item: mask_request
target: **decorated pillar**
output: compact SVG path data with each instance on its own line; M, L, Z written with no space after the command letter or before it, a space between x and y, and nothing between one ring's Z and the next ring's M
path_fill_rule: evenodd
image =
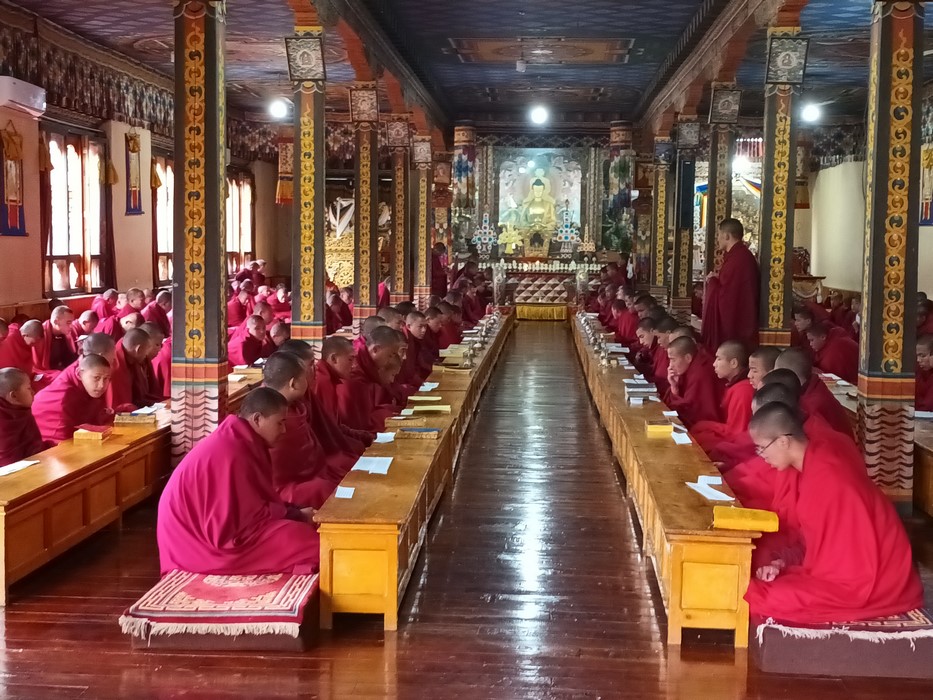
M901 2L874 2L873 7L867 129L866 208L860 347L858 431L870 475L883 490L897 498L909 499L913 488L915 339L920 164L921 90L923 53L924 9L923 3Z
M613 250L624 248L625 238L631 247L629 255L634 255L635 233L635 216L632 197L635 175L635 153L632 148L633 132L631 124L626 122L611 122L610 127L610 159L608 185L608 214L611 227L609 232L611 236L610 240L603 239L602 221L603 217L601 206L595 207L589 218L598 228L595 233L605 248ZM590 180L598 183L598 163L593 162L597 172L597 177Z
M710 146L708 178L705 257L705 273L719 270L722 258L722 253L717 246L716 239L719 223L723 220L732 216L733 161L735 156L735 125L738 121L740 107L741 91L735 88L735 84L725 83L713 83L711 96L710 125Z
M636 158L634 187L640 192L634 203L635 233L633 243L633 252L635 256L635 273L636 289L640 291L648 291L651 273L653 220L653 190L655 173L654 158L653 153L639 153Z
M663 299L667 296L667 282L669 278L667 263L669 219L673 186L671 173L674 157L674 146L670 137L656 137L654 145L654 212L652 238L650 289L652 294Z
M377 307L379 276L378 235L378 96L375 83L354 83L350 90L350 111L355 133L356 147L354 233L354 335L358 335L360 322L375 313Z
M432 238L431 245L441 241L450 250L452 246L451 231L451 217L452 195L451 191L453 154L448 151L434 152L433 171L433 194L432 198L433 216Z
M212 432L225 417L227 401L226 266L225 185L226 181L225 23L224 3L219 0L180 0L174 7L175 35L175 158L178 171L175 180L174 245L174 282L176 304L173 313L172 364L172 458L179 461L199 440Z
M674 233L672 269L670 284L671 310L689 313L691 306L692 287L694 214L696 159L696 150L699 146L700 136L700 123L694 119L679 121L677 129L677 151L673 222Z
M293 189L294 226L291 244L292 262L292 290L293 294L291 336L319 346L326 335L325 316L325 209L325 69L323 55L323 28L318 26L305 27L297 26L294 36L285 40L290 78L294 87L294 158L293 171L296 185Z
M452 178L453 182L452 207L455 216L472 213L475 208L476 196L475 176L476 162L476 130L474 126L467 124L463 124L454 127L454 154Z
M413 170L411 179L412 225L412 247L413 271L415 283L414 292L414 301L419 309L425 309L431 293L431 236L433 209L433 166L431 136L417 134L413 139L412 150Z
M406 114L403 118L395 118L387 123L387 140L392 153L392 212L393 246L391 252L391 273L393 280L393 287L390 300L393 305L412 300L412 283L410 249L410 223L409 200L410 174L410 153L411 137L409 120Z
M803 83L809 40L799 37L800 27L771 27L769 31L769 48L765 87L764 150L759 258L760 268L759 340L762 345L787 347L791 341L790 316L792 305L792 258L795 200L797 141L795 102Z

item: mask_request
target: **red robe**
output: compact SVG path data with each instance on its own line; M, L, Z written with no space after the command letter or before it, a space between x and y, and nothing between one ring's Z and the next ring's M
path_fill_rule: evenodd
M443 324L440 332L438 345L440 349L445 349L453 345L461 343L462 339L462 328L461 324L449 320Z
M343 445L340 449L361 454L375 439L375 431L357 430L341 422L339 408L338 389L344 381L326 361L318 361L314 366L313 391L309 390L309 399L312 421L319 436L333 433L333 426L339 426L341 436L333 438Z
M916 374L916 410L925 411L933 411L933 372L917 369Z
M239 327L253 312L255 303L253 299L249 298L245 304L240 302L239 297L236 296L227 303L227 323L228 327Z
M923 606L923 588L913 564L910 544L903 526L893 506L865 473L859 474L846 464L849 454L839 452L834 441L814 440L808 445L798 480L796 501L793 505L803 551L802 563L790 565L771 583L752 579L745 597L753 615L798 624L838 622L871 619L906 612Z
M92 302L91 308L98 316L99 322L116 314L115 302L109 302L103 299L102 295L97 295Z
M691 434L705 452L710 453L720 442L731 441L747 432L752 413L751 406L755 391L747 377L747 372L743 372L734 380L726 385L721 405L721 414L724 418L724 422L702 421L696 424L691 430Z
M107 393L107 406L116 411L134 410L155 402L150 400L149 379L146 366L137 363L126 355L125 349L122 343L117 343L115 353L115 361L111 369L111 380Z
M720 403L722 392L722 386L715 374L711 364L699 355L692 360L686 372L679 380L679 394L675 396L670 388L663 399L669 408L678 412L680 419L689 430L700 421L720 421Z
M350 378L340 383L337 388L338 414L341 422L354 429L372 432L384 431L385 419L398 412L397 408L391 401L388 387L382 382L377 368L368 351L358 352Z
M106 397L93 398L88 394L77 375L78 364L76 363L63 370L50 385L36 394L32 410L43 439L53 444L57 444L72 437L77 427L83 424L104 425L111 423L114 415L107 407Z
M406 357L395 383L401 386L406 397L416 393L431 369L429 365L426 374L423 362L422 341L416 338L408 332L406 327L407 346Z
M381 309L391 305L390 297L390 293L385 283L384 282L380 282L377 287L377 309Z
M464 295L462 302L463 326L470 328L475 327L484 316L485 310L484 306L481 300L477 296Z
M852 326L857 315L849 308L843 305L831 309L829 313L830 321L837 326L850 333L852 332Z
M22 407L11 404L6 399L0 398L0 467L8 465L38 453L52 446L43 440L38 426L30 408Z
M228 359L231 366L242 365L252 365L261 357L263 348L263 342L253 337L249 332L245 322L234 331L228 342Z
M339 331L342 326L340 316L333 310L332 306L325 306L324 312L325 314L325 335L331 335Z
M859 347L857 342L847 335L843 329L834 327L829 330L823 347L814 353L814 364L822 373L835 374L847 382L854 383L858 381Z
M724 254L719 275L708 280L705 290L703 320L703 336L706 347L713 352L725 341L734 340L742 342L749 351L757 346L758 334L759 290L759 270L757 260L744 243L740 242Z
M439 359L439 350L440 338L439 334L434 331L429 327L422 342L422 348L427 360L425 366L433 370L433 363Z
M436 254L432 253L431 268L431 294L442 298L446 296L448 292L447 270L442 257Z
M353 323L353 313L351 307L341 299L338 298L329 306L337 315L341 327L350 327Z
M152 367L156 382L155 386L152 389L153 393L156 388L160 388L163 397L167 398L171 397L171 378L172 348L171 339L167 339L162 345L158 353L152 362Z
M243 575L274 573L310 573L319 567L319 539L314 526L295 519L296 515L276 494L270 477L272 466L268 447L247 422L236 416L228 416L217 430L197 444L172 473L159 502L157 529L162 574L178 569L195 573Z
M279 301L277 296L274 294L269 296L266 300L276 317L281 320L290 320L292 312L290 301Z
M623 345L630 346L637 342L637 337L636 332L638 327L639 319L635 313L625 308L615 319L614 327L615 333L615 341Z
M813 375L804 387L800 402L800 409L810 416L816 414L824 418L833 429L849 437L854 442L855 438L850 419L846 410L818 376Z
M20 332L18 324L11 324L6 338L0 342L0 368L18 368L32 378L33 376L33 357L32 348L27 345Z
M153 301L148 304L142 311L142 315L146 322L151 322L158 326L166 337L170 337L171 333L171 323L168 314L160 305Z
M658 390L659 396L663 396L669 391L669 383L667 377L669 366L669 356L666 348L661 346L659 342L654 348L652 374L653 374L653 380Z
M933 315L929 315L923 324L918 325L916 337L920 338L925 335L929 335L933 334Z
M57 335L53 331L50 320L42 323L44 338L32 347L33 365L33 373L49 375L50 380L59 372L74 362L78 357L75 341L71 334ZM57 357L53 355L53 337L58 350Z

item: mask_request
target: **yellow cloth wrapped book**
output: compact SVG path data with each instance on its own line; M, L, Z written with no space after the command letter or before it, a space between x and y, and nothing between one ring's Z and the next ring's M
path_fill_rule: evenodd
M713 506L713 528L718 529L769 532L777 532L779 528L779 522L777 514L771 511L723 506Z
M646 434L650 436L655 436L662 437L671 435L673 431L673 425L668 419L663 419L659 420L645 420Z

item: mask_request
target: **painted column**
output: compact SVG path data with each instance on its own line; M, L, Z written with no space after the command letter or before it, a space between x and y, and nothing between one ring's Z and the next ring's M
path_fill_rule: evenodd
M415 285L414 290L414 300L419 309L424 310L431 294L431 234L433 210L433 166L431 136L416 135L413 139L412 151L413 167L411 182L412 192L411 196L412 208L412 254Z
M632 247L629 255L634 256L635 238L635 215L632 198L635 176L635 153L632 148L633 136L632 124L625 122L611 122L610 127L610 134L608 192L608 216L615 233L611 241L604 240L602 227L603 209L599 202L596 185L601 177L598 168L598 163L594 163L597 169L597 176L590 178L597 205L589 218L596 230L595 234L600 243L607 248L615 250L621 243L623 237L628 237Z
M716 236L721 220L732 217L732 199L733 165L735 150L735 131L730 125L717 124L711 125L707 207L705 258L706 273L718 270L721 264L722 254L716 243Z
M453 198L452 205L455 217L461 214L472 214L475 208L476 198L475 172L476 168L476 129L473 125L463 124L454 127L453 183Z
M668 252L667 240L669 228L670 199L673 195L671 172L674 156L674 148L672 140L668 137L656 137L654 156L655 169L654 176L654 211L652 239L650 287L651 293L663 301L667 294L667 284L669 277L667 256Z
M294 214L295 220L291 244L293 298L291 336L318 346L322 343L326 333L324 312L325 252L325 73L323 54L323 28L318 26L306 27L298 26L294 37L286 38L289 72L294 85Z
M224 3L218 0L180 0L174 7L175 35L175 159L176 163L174 229L174 298L172 350L172 455L177 462L202 438L211 433L225 417L227 404L226 263L225 239L226 235L225 205L226 185L225 19Z
M635 274L636 290L648 292L652 267L653 215L654 184L655 176L654 156L650 153L638 153L636 161L634 187L639 191L639 198L634 202L635 232L633 243L633 252L635 256Z
M392 186L392 211L393 245L391 253L391 274L394 281L390 300L393 305L412 299L412 287L410 245L410 223L409 200L410 174L410 147L411 141L410 126L407 116L387 122L388 144L392 152L393 181Z
M676 312L685 312L688 317L691 306L692 289L694 212L696 160L696 150L699 146L700 134L700 123L695 120L685 120L678 123L677 140L677 154L673 222L674 236L672 270L670 285L671 309Z
M920 161L920 118L924 19L924 4L908 2L874 2L872 19L867 138L865 258L863 272L859 384L858 432L871 476L888 494L908 501L913 489L915 339Z
M762 345L785 347L791 343L790 319L792 304L792 254L794 225L797 143L795 104L803 80L807 48L806 40L799 38L800 27L771 27L769 31L769 57L765 90L764 147L759 254L760 273L759 310L759 340Z
M350 90L351 117L355 131L356 149L354 233L354 336L358 335L360 322L375 313L377 306L379 275L378 236L378 97L375 83L356 83Z

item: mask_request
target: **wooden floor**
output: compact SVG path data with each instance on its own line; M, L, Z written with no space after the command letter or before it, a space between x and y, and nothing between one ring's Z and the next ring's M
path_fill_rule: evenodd
M0 652L0 698L326 698L695 698L933 698L933 683L797 678L760 675L713 638L691 639L681 652L668 652L663 643L665 621L610 455L609 447L587 393L564 325L524 323L505 352L465 444L455 486L442 503L402 608L397 633L383 633L379 617L337 617L334 631L306 654L151 654L130 651L115 622L120 612L158 579L153 507L130 513L122 532L108 531L13 588L13 602L3 615ZM927 575L933 563L933 528L927 519L909 522Z

